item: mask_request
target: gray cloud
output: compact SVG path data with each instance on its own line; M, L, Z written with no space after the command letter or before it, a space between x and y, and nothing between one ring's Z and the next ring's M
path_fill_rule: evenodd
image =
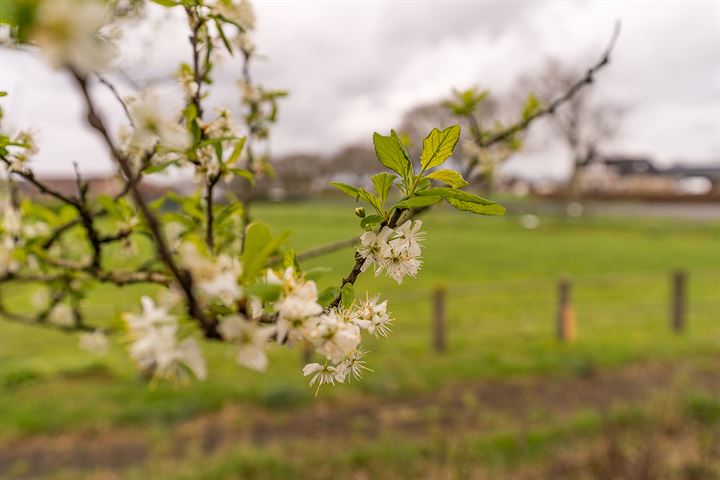
M291 96L285 100L272 142L276 153L296 150L330 152L350 141L369 141L371 132L395 127L406 108L447 95L451 88L476 84L502 94L511 91L519 74L539 69L548 55L569 60L581 71L603 48L616 18L623 21L623 31L612 63L595 86L597 96L628 104L629 112L611 149L656 155L665 164L678 159L720 159L720 4L713 2L532 2L528 1L498 2L278 2L259 2L257 42L266 59L256 65L256 79L270 87L291 90ZM4 103L12 126L37 125L43 150L36 163L45 171L62 171L77 159L86 170L107 171L110 165L98 140L84 128L78 101L65 77L49 70L37 57L24 53L0 51L0 87L12 93ZM188 59L181 16L163 12L132 31L123 46L122 66L136 81L156 83L169 100L173 95L169 79L180 61ZM532 175L561 175L568 169L567 153L555 146L544 152L532 151L512 161L509 171ZM232 58L221 65L212 102L237 102L236 81L239 65ZM106 92L98 91L104 108L119 126L122 115Z

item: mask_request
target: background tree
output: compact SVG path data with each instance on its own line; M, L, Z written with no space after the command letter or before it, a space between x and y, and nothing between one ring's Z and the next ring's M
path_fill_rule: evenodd
M571 171L566 184L566 189L571 198L578 198L581 194L578 181L582 167L600 153L604 145L614 137L618 130L619 121L623 113L623 109L604 98L600 98L595 89L583 89L554 111L550 118L549 124L556 137L565 145L572 157ZM548 59L539 74L526 77L519 82L519 90L524 93L533 92L538 98L540 103L546 103L557 91L565 91L577 81L578 72L573 66L555 59Z

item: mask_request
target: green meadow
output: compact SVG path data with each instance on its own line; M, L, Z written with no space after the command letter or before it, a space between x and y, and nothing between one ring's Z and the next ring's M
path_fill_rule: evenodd
M720 354L720 224L662 220L542 217L536 230L523 229L519 216L478 217L440 209L423 217L428 232L422 273L399 286L386 278L376 278L369 272L363 275L355 291L382 292L390 301L390 309L396 319L391 338L367 341L369 372L363 382L322 389L317 400L301 374L301 352L277 346L271 347L271 365L265 375L236 368L229 347L208 342L204 346L209 365L208 381L184 385L151 385L135 372L125 352L124 338L116 336L108 356L95 356L79 349L76 335L2 321L0 340L0 437L71 430L100 425L166 425L237 402L276 408L310 405L318 401L351 401L355 398L402 398L460 383L538 375L576 375L637 362L711 357ZM319 241L330 241L357 234L358 227L351 202L259 204L254 212L274 226L291 225L291 243L299 252ZM120 312L137 309L139 296L152 291L142 286L115 288L97 286L85 303L88 318L103 324L117 324ZM577 319L577 340L563 345L554 338L557 282L563 276L573 279L573 301ZM688 328L680 335L669 329L670 273L680 267L688 272ZM439 355L431 349L431 290L440 284L447 289L447 351ZM302 267L329 265L333 270L319 280L320 289L336 283L352 266L352 250L344 250L308 261ZM10 303L19 311L30 308L38 289L12 289Z

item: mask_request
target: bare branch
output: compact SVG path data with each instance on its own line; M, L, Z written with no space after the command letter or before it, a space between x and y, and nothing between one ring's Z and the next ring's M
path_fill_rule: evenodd
M108 88L122 107L129 122L134 129L135 124L131 114L128 107L126 103L119 93L115 86L108 80L104 77L96 73L96 76L100 82Z
M79 86L87 109L87 119L91 126L100 134L110 151L112 157L123 174L131 195L146 221L152 233L156 252L158 256L170 271L182 289L185 296L188 313L191 317L197 320L207 338L220 338L216 328L217 320L205 315L198 300L195 296L192 277L188 271L180 268L173 258L158 221L151 211L138 188L137 182L133 181L136 176L132 169L130 162L115 146L102 120L96 110L88 88L87 79L75 71L71 71Z

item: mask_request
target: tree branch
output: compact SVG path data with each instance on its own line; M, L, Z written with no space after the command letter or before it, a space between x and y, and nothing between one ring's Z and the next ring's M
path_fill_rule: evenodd
M87 79L75 71L71 71L79 86L86 106L88 122L101 136L109 150L113 159L122 173L129 188L129 192L142 214L152 233L156 252L159 257L179 284L185 296L188 314L193 318L197 320L207 338L221 338L216 328L217 320L205 315L198 300L194 294L192 277L188 271L178 267L173 258L165 239L158 220L151 211L138 188L137 182L133 181L135 177L130 161L116 148L102 120L96 110L88 89Z
M620 32L620 23L617 22L609 43L598 61L589 68L583 77L579 79L566 91L543 108L527 118L485 139L481 138L479 126L471 121L471 130L479 147L487 148L506 139L512 135L528 128L536 120L547 115L551 115L561 106L569 101L580 91L585 87L593 83L597 73L610 63L611 55ZM331 242L313 247L297 254L296 259L301 260L306 260L337 251L354 245L359 241L360 235L349 238ZM475 162L467 162L462 176L471 181L472 170L475 166ZM412 209L408 218L411 219L432 208L429 206Z

